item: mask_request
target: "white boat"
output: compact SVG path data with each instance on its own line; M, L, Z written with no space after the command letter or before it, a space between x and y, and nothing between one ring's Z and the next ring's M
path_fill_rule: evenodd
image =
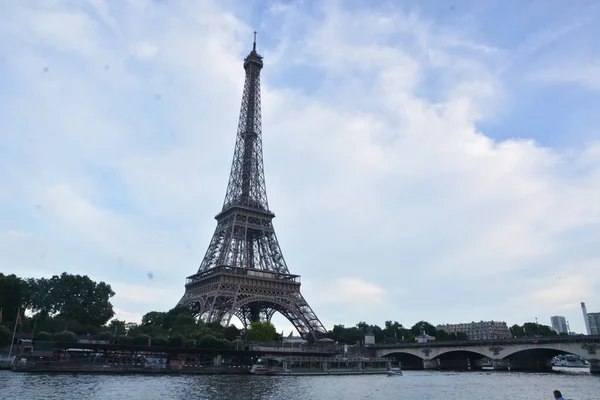
M557 356L553 358L553 365L559 367L586 367L590 364L586 360L574 355L560 355L562 356Z
M390 377L397 376L401 376L403 375L402 371L398 368L390 368L387 372L387 376Z
M260 375L266 375L276 373L274 372L277 372L270 368L265 365L258 363L260 364L254 364L251 369L250 372L251 374Z

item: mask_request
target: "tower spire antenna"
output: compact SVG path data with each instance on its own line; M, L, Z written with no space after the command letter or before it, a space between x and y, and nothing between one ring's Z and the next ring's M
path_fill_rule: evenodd
M257 33L258 32L254 31L254 36L253 47L253 51L256 51L256 37Z

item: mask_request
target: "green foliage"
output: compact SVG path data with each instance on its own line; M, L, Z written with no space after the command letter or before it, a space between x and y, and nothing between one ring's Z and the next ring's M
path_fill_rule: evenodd
M132 343L133 345L144 346L148 346L149 341L151 338L149 335L141 334L136 336L132 339Z
M143 333L143 329L139 324L133 323L126 323L125 326L126 331L126 335L130 337L134 337L139 335Z
M527 322L520 326L516 324L510 327L511 334L516 338L529 337L531 338L536 337L555 337L559 335L549 326L540 324L533 322Z
M425 321L420 321L418 322L412 326L410 330L413 335L413 336L417 337L418 336L423 332L431 336L436 336L437 331L436 330L435 326Z
M527 322L523 324L523 330L526 337L534 337L538 336L545 337L555 337L559 334L550 327L550 326L539 324L532 322Z
M14 320L18 306L24 308L31 314L34 314L35 323L50 324L54 318L58 317L66 322L60 329L68 328L79 333L90 333L105 324L114 314L113 308L110 300L114 293L109 285L103 282L96 283L87 276L75 275L64 273L48 278L33 279L35 278L22 279L13 275L5 276L0 273L0 306L3 307L4 319L9 320ZM44 330L56 331L57 327L42 326Z
M27 297L27 285L25 281L13 274L11 275L5 275L0 272L0 305L3 309L3 319L6 321L15 321L18 309L26 307Z
M109 341L112 339L113 335L113 333L109 331L103 331L93 336L95 340L108 341Z
M464 340L468 340L468 337L466 333L462 332L456 332L449 333L444 330L437 330L436 335L436 340L443 341L451 341Z
M147 313L142 317L142 321L141 325L145 327L152 326L162 326L164 318L166 313L162 312L152 311Z
M179 334L172 335L174 336L169 337L167 344L168 346L179 347L183 347L185 339L184 339L183 335Z
M335 325L331 333L330 338L340 343L349 344L360 344L364 339L364 333L358 326L347 328L343 325Z
M35 340L38 341L54 341L55 339L55 335L52 334L52 333L44 331L41 331L35 335Z
M59 332L54 335L54 339L58 342L64 342L73 343L77 342L77 335L73 332L66 330Z
M340 343L353 345L364 343L366 333L374 334L376 343L393 343L414 341L414 336L411 331L403 327L403 325L395 321L386 321L383 329L377 325L370 325L365 322L359 322L356 326L347 328L343 325L335 325L332 330L328 332L327 337Z
M191 315L185 314L180 314L176 316L171 329L171 332L176 333L180 333L185 336L189 332L193 332L197 326L196 321Z
M166 346L168 343L168 338L164 336L153 337L151 345L154 346Z
M222 329L223 330L224 338L230 341L232 341L236 340L240 337L241 333L239 329L235 326L234 325L230 325Z
M217 348L219 344L219 339L212 335L206 335L208 336L200 337L196 342L196 347L199 348Z
M119 335L117 339L117 344L122 345L132 345L133 343L133 338L128 336L123 335Z
M83 325L102 326L114 316L113 307L109 300L115 294L109 285L103 282L97 283L91 280L88 276L72 275L64 273L59 276L53 276L51 279L53 289L55 293L54 304L57 312L64 317L70 320L75 320Z
M1 325L0 326L0 346L5 346L10 344L12 338L12 334L9 329Z
M522 326L516 324L509 328L513 337L519 338L525 336L525 333Z
M167 330L172 328L178 315L187 315L192 316L191 312L188 308L184 307L175 307L164 314L162 324L163 329Z
M266 342L272 342L278 340L278 335L276 329L272 323L268 322L260 322L252 322L251 326L246 335L247 341Z
M108 329L112 334L121 335L125 335L126 333L126 326L125 321L119 321L121 320L112 319L108 325Z

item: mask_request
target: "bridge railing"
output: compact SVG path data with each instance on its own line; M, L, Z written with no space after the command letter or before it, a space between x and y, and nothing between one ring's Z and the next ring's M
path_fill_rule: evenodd
M432 347L458 347L479 345L483 346L488 345L505 345L528 344L573 343L596 343L600 342L600 336L582 335L581 336L565 337L551 337L529 338L498 339L490 340L472 340L450 341L430 341L422 343L416 343L374 344L368 346L372 348L409 348Z

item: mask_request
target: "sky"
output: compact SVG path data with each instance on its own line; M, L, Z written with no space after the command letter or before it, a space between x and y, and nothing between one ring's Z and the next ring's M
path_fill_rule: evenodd
M379 1L87 0L34 0L0 2L0 165L0 271L26 277L46 277L66 271L109 283L116 293L113 300L117 318L137 322L146 311L171 309L183 295L185 278L197 271L215 227L229 176L244 77L243 58L251 51L253 30L258 31L258 50L264 57L262 76L263 150L269 205L276 215L274 225L290 272L302 276L302 293L326 327L363 321L381 325L388 319L410 326L421 319L436 324L491 320L520 324L536 320L550 325L550 315L565 315L573 332L585 331L580 302L585 301L589 311L600 311L600 38L600 5L593 1ZM279 315L273 319L279 331L289 332L293 326Z

